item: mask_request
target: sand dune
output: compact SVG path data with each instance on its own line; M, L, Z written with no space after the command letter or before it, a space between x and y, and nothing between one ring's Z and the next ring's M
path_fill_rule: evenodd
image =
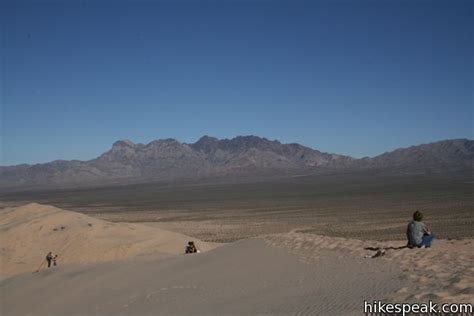
M2 315L363 315L363 301L407 302L474 303L474 241L470 239L458 240L436 240L431 249L406 249L401 241L387 242L365 241L316 235L294 231L289 233L268 235L218 246L198 241L201 250L212 250L195 255L181 255L185 243L190 237L142 225L118 223L114 224L77 213L39 204L30 204L22 207L1 210L2 274L15 275L0 281L0 299ZM44 269L38 273L30 273L50 249L61 254L61 265L53 269ZM385 256L371 258L380 249L385 249Z
M260 239L249 239L226 245L205 253L191 256L177 256L156 261L149 257L137 257L126 264L118 261L107 263L45 270L39 273L21 275L0 282L0 300L3 305L3 315L361 315L363 299L383 299L403 287L404 281L397 280L398 266L375 260L369 261L329 250L316 265L301 262L296 256L282 248L270 246Z
M368 259L397 265L402 270L399 277L410 282L391 296L394 300L402 302L425 302L432 300L441 303L454 303L465 302L474 303L474 240L470 239L456 240L435 240L433 246L428 249L413 249L403 248L407 243L403 241L382 242L330 237L296 232L286 234L270 235L264 238L271 245L282 247L299 256L301 260L308 262L318 262L324 250L342 251L355 257L364 258L375 255L378 249L385 249L385 255L375 259Z
M121 223L112 223L90 217L76 212L72 212L46 205L32 203L19 207L0 210L0 239L3 245L0 252L1 268L1 274L5 276L25 272L31 272L37 269L49 251L59 254L59 264L85 263L109 261L150 254L163 257L183 253L186 242L194 239L201 251L206 251L215 247L216 244L201 242L185 235L137 224Z

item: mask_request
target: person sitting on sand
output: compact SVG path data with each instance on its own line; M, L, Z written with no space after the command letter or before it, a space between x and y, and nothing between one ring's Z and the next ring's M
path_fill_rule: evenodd
M424 247L428 248L431 247L431 243L434 237L426 225L422 221L423 215L420 211L416 211L413 215L413 220L408 225L407 229L408 247L411 248L417 247L419 248Z
M184 252L189 253L196 253L197 251L197 249L193 241L189 241L187 246L186 247L186 251Z

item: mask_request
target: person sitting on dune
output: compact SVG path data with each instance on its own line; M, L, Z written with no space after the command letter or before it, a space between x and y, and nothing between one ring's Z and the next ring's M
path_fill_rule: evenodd
M197 252L197 248L194 243L193 241L189 241L187 246L186 247L186 251L184 252L189 253L195 253Z
M407 229L408 247L413 248L417 247L420 248L424 247L428 248L431 247L431 243L434 237L431 232L428 228L422 221L423 215L420 211L416 211L413 215L413 220L408 225Z

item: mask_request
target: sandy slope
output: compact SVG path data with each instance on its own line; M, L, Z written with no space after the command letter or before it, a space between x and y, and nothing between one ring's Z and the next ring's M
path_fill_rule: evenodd
M215 244L205 243L184 235L138 224L118 223L112 223L100 220L75 212L68 211L50 206L33 203L19 207L0 210L0 239L2 243L0 254L1 266L1 272L2 276L25 272L31 272L37 269L49 251L59 254L59 264L100 262L120 259L147 254L159 255L163 257L183 253L186 242L190 240L195 240L201 250L205 251L214 248Z
M415 249L401 248L407 244L401 241L385 242L364 241L351 239L330 237L303 233L292 232L287 234L269 235L265 239L270 244L287 249L307 262L318 262L323 250L333 250L348 253L355 257L361 258L375 255L378 249L385 249L385 255L381 257L367 260L395 264L402 270L399 277L411 282L392 295L392 299L401 302L425 302L432 300L441 303L457 303L461 302L474 303L474 240L470 239L456 240L435 240L432 247L428 249Z
M195 255L183 255L156 261L149 257L139 257L125 263L116 262L46 270L36 274L25 274L0 282L0 297L3 307L3 315L263 315L361 315L363 299L383 299L402 287L405 282L396 278L400 272L397 266L376 260L366 260L335 251L327 251L316 265L302 262L294 255L282 248L270 246L261 239L252 239L229 244L208 252Z

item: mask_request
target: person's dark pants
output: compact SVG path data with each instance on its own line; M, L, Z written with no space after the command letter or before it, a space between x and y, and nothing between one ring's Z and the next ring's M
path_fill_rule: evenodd
M431 235L425 235L423 236L421 246L425 246L427 248L431 247L431 244L434 238L434 235L430 234Z
M48 268L52 267L51 266L51 262L52 260L51 259L47 259L48 264Z

